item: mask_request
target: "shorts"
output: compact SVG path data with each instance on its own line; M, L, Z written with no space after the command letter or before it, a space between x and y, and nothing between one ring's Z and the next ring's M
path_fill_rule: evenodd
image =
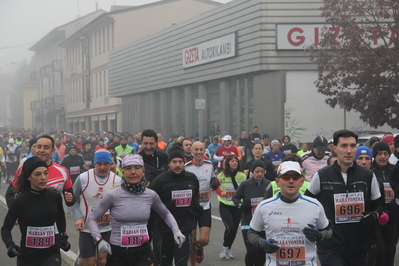
M146 242L146 243L138 247L133 247L129 248L117 246L111 244L112 254L108 256L107 261L107 266L132 266L130 265L139 266L148 266L154 263L154 256L151 250L150 242Z
M95 257L96 253L96 246L94 242L93 238L90 233L82 232L80 232L79 237L79 243L80 257L84 259L87 258ZM111 231L106 231L108 232L101 233L102 238L106 241L109 242L111 233Z
M198 219L198 225L200 228L203 227L207 227L211 228L212 217L211 216L211 208L208 209L203 211L202 213Z

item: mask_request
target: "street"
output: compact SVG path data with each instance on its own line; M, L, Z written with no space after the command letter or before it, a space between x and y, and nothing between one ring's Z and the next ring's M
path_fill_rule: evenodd
M218 208L219 204L215 192L212 192L212 206L213 204L212 213L213 217L212 222L212 227L210 241L207 247L205 247L205 257L203 262L198 265L209 266L223 265L234 266L244 266L245 248L242 237L241 230L238 231L237 236L232 248L235 259L233 260L222 260L219 258L219 254L222 248L224 230L224 226L220 218ZM71 244L71 250L67 253L62 252L63 262L62 266L73 265L73 262L77 255L78 251L78 233L74 227L74 219L65 206L64 206L67 222L67 231L69 235L69 241ZM0 261L2 266L7 266L16 265L16 258L11 259L7 255L7 251L4 244L0 242ZM0 193L0 220L3 221L5 217L7 210L4 197L6 190L5 184L1 184ZM13 234L14 242L19 243L20 235L17 225L13 230Z

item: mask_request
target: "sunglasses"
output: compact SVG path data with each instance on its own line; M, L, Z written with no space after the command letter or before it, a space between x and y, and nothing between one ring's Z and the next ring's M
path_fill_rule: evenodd
M296 181L302 178L303 177L299 174L284 174L279 177L279 178L285 181L290 181L291 179L291 178L295 181Z

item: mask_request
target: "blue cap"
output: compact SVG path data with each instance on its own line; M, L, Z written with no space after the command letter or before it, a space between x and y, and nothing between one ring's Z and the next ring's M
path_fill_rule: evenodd
M101 150L97 150L94 155L94 164L98 163L99 162L105 162L111 164L112 164L112 155L109 151L104 149L99 149Z
M371 158L369 159L373 159L373 156L371 150L366 146L360 146L357 148L356 157L355 155L355 160L357 160L357 158L361 155L367 155Z

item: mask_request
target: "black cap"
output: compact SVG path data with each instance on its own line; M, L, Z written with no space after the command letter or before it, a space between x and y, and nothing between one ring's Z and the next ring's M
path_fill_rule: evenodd
M46 163L40 157L34 156L25 161L23 165L23 171L26 175L26 179L27 178L31 175L33 171L39 167L48 167Z
M264 134L263 137L263 139L268 138L269 138L269 135L268 134Z
M258 167L260 167L266 170L266 167L263 161L259 160L256 160L252 163L251 168L251 172L252 174L254 170Z
M327 143L328 145L328 143L327 139L321 136L319 136L315 138L313 144L313 148L317 148L320 152L324 152L328 150Z
M383 151L387 151L390 156L391 154L391 152L388 144L384 142L378 142L378 144L377 142L373 148L373 157L376 158L376 157L378 153L378 152Z
M182 148L178 147L173 147L169 150L168 155L168 163L169 163L175 158L180 158L184 160L184 150Z

